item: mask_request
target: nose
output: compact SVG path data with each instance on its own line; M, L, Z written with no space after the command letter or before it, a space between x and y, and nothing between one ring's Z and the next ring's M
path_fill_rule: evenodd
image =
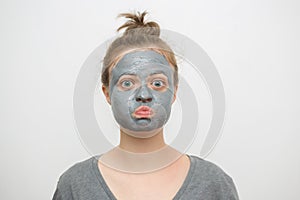
M136 94L135 100L138 102L146 103L151 102L153 98L152 94L149 90L149 88L145 85L143 86L141 86L138 90Z

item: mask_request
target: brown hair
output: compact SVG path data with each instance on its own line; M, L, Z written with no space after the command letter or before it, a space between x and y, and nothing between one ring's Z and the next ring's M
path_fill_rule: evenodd
M143 13L137 12L136 14L132 13L122 13L117 17L124 17L128 19L128 21L117 29L117 32L125 28L126 29L122 36L114 40L110 45L107 51L103 61L103 68L102 73L101 80L104 86L109 86L109 77L111 68L116 65L119 60L127 53L133 51L146 49L150 49L159 53L163 55L174 69L174 84L177 85L178 83L178 69L177 64L174 53L166 42L159 38L160 34L160 29L159 25L155 22L145 22L145 16L147 13L145 10Z

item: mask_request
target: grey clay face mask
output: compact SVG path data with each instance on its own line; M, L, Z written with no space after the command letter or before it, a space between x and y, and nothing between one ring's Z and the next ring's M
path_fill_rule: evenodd
M148 50L150 51L138 51L129 53L124 56L112 70L109 88L111 104L113 113L116 120L122 128L136 133L135 135L143 132L147 132L160 129L166 123L170 116L172 102L174 97L174 90L173 69L165 58L158 53Z

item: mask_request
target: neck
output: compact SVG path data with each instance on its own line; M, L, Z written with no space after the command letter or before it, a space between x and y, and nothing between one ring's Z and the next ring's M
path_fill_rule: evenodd
M110 167L114 169L128 173L147 173L155 171L163 168L168 166L182 156L182 153L173 148L169 145L165 144L163 136L163 128L156 133L156 134L151 137L143 138L139 138L129 135L128 132L120 131L120 144L116 147L107 152L100 157L101 162Z
M119 147L124 150L131 152L138 153L143 153L152 152L162 148L166 146L163 135L163 129L161 129L153 136L146 138L138 138L130 135L126 133L121 129L120 132L120 142Z

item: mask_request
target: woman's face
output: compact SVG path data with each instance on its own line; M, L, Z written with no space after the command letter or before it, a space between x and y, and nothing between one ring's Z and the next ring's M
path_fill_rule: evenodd
M173 69L165 58L160 54L154 51L149 50L147 51L137 51L126 54L111 71L109 90L109 94L105 93L111 104L113 113L116 120L123 129L133 133L138 137L145 137L146 132L158 130L166 123L170 116L172 103L175 99L176 90L173 77L174 73Z

